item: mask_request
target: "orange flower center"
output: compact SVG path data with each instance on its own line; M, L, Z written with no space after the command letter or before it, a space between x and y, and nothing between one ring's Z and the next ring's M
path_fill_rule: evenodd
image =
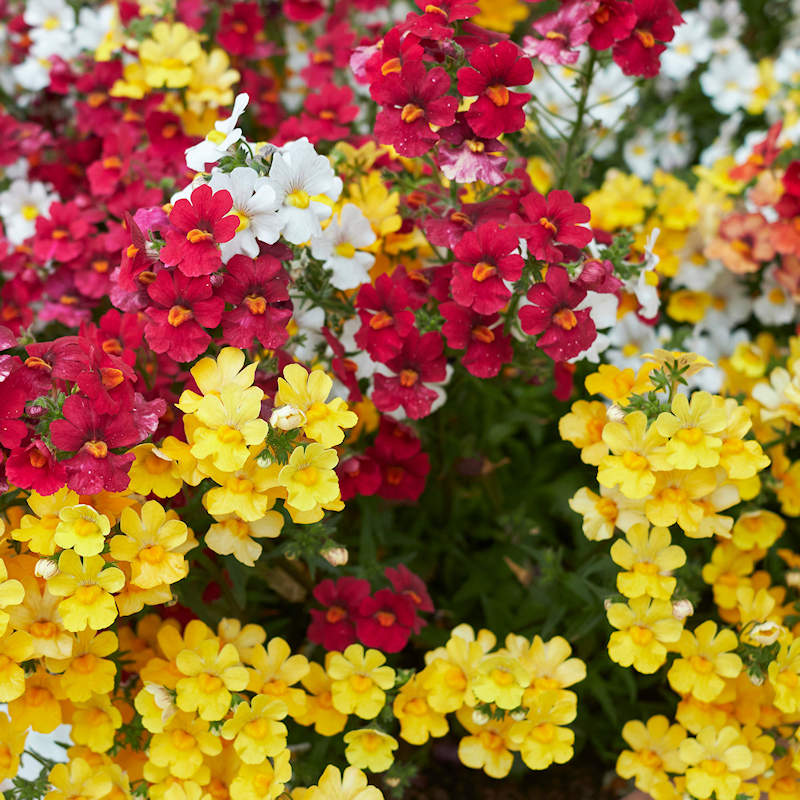
M493 104L498 107L503 107L509 104L510 94L508 88L503 85L496 84L487 88L486 94Z
M696 445L703 441L704 435L703 431L701 429L694 427L690 427L679 430L676 435L678 439L688 445Z
M107 445L104 441L92 440L85 443L84 448L95 458L105 458L108 453L108 449Z
M213 234L207 231L196 229L191 229L186 235L186 239L192 244L204 241L208 241L213 239Z
M418 373L411 369L403 369L400 374L400 382L403 387L410 388L414 386L418 379Z
M168 324L176 328L194 316L192 310L179 305L174 305L169 310L167 317Z
M645 469L648 465L647 459L634 451L628 450L623 454L622 459L623 465L628 469L634 471L640 471Z
M552 234L557 234L557 228L555 224L551 220L546 217L542 216L539 220L539 225L547 230Z
M367 676L360 674L354 674L349 677L348 682L350 686L355 692L360 693L365 692L374 685L372 679Z
M379 624L384 627L390 627L396 622L396 617L393 613L385 611L379 611L375 616Z
M570 331L577 326L577 319L573 311L568 308L562 308L553 315L553 321L564 330Z
M472 273L472 278L478 282L482 282L495 275L497 271L495 266L485 262L481 261L474 266Z
M423 117L424 113L423 109L416 105L409 103L405 105L401 111L401 120L405 123L410 124Z
M375 314L370 320L369 325L372 330L380 330L393 324L393 317L385 311L382 310Z
M244 300L245 305L251 314L258 315L262 315L266 312L267 304L265 297L254 295L248 295Z
M655 46L655 39L652 33L648 31L644 31L636 28L635 34L644 48L649 49Z
M486 326L477 326L472 329L472 336L476 339L484 343L492 343L495 339L495 333Z
M144 548L139 552L139 559L148 564L155 565L161 563L164 559L166 552L163 546L159 544L155 544Z

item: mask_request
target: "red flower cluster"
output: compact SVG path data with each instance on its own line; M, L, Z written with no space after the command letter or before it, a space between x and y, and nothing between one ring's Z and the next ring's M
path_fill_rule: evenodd
M418 614L434 612L434 608L424 582L402 564L395 569L386 567L384 573L392 588L378 589L373 595L371 585L367 580L344 576L335 581L328 579L322 581L313 589L313 594L324 610L311 609L312 621L308 629L308 639L321 645L328 651L342 651L355 642L390 653L400 652L405 646L411 634L418 632L426 623Z

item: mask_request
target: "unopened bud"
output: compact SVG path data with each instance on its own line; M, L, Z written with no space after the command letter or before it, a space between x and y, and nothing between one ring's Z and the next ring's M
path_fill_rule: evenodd
M472 720L475 725L483 725L487 723L490 719L489 715L479 709L475 709L472 713Z
M164 686L151 682L144 682L144 689L151 694L157 707L162 711L161 723L166 723L177 711L171 694Z
M302 410L290 405L286 405L275 409L272 413L270 417L269 423L271 427L284 431L292 430L302 426L306 421L306 416Z
M694 612L693 604L687 599L683 599L673 603L672 610L672 614L675 619L681 621L692 615Z
M626 414L622 407L615 403L614 403L607 409L606 416L609 421L616 422L620 422L624 421Z
M607 612L611 606L614 602L611 598L606 598L603 603L604 607L604 608Z
M790 570L785 575L785 581L787 586L796 587L800 587L800 571L794 570Z
M520 708L521 709L516 709L510 713L510 717L514 720L519 722L525 720L527 716L527 712L526 709Z
M747 638L758 645L767 646L773 644L779 637L783 628L775 622L767 621L755 625L746 634Z
M759 686L763 685L765 679L763 674L748 674L751 683L755 686Z
M36 576L47 580L58 574L59 570L55 561L48 558L42 558L37 561L34 571Z
M339 547L331 548L325 551L320 555L332 566L336 567L348 564L349 554L346 547L341 546Z

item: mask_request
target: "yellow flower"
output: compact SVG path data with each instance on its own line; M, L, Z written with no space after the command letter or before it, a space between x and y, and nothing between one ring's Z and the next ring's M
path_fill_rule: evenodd
M716 435L725 429L727 420L724 408L719 407L708 392L694 392L690 401L685 395L677 394L672 401L672 413L662 411L653 426L667 441L663 455L659 460L658 469L672 468L690 470L699 467L713 467L719 464L722 440Z
M672 604L664 600L652 600L646 596L630 599L629 604L613 603L607 608L607 616L610 624L618 630L611 634L608 646L609 655L612 660L624 667L633 666L637 671L647 674L653 673L666 662L667 649L664 645L676 642L680 637L683 624L672 617Z
M785 521L778 515L772 512L762 509L741 514L733 527L732 543L742 550L751 550L755 548L769 549L782 535L786 527Z
M720 463L731 480L743 480L751 478L770 464L770 459L765 455L758 441L743 439L752 427L751 417L749 409L740 405L732 398L725 398L724 404L727 420L726 428L718 434L722 441L720 453Z
M327 448L340 444L344 439L343 428L352 428L358 423L358 417L352 412L347 410L347 404L339 398L326 403L327 398L333 386L332 379L321 370L312 370L310 374L305 368L298 364L289 364L284 368L283 377L278 379L278 389L275 399L276 409L286 406L299 411L304 415L303 429L306 436Z
M335 766L329 764L324 771L317 784L309 789L308 793L304 796L304 800L383 800L383 795L378 788L367 785L367 779L364 773L358 768L349 766L342 772Z
M55 544L64 549L73 548L79 556L94 556L102 552L105 544L105 538L110 530L109 520L103 515L97 512L92 506L84 504L79 504L61 508L59 512L59 523L56 528L54 538Z
M339 489L338 478L333 469L339 461L335 450L324 448L321 444L314 442L305 447L296 447L289 458L289 462L280 471L278 479L288 492L287 503L300 511L309 511L319 505L331 502L339 498Z
M82 560L73 550L66 550L61 553L58 563L59 572L47 580L47 587L51 594L63 598L59 604L58 609L66 629L75 632L89 628L99 630L109 627L117 616L117 610L112 594L121 590L125 583L125 576L119 568L107 566L102 556L98 555L88 557Z
M458 756L462 764L473 769L482 769L489 777L500 778L507 776L513 763L513 754L509 748L514 745L510 738L510 731L514 721L506 714L501 720L489 718L481 724L474 722L472 709L464 705L457 713L458 720L470 734L459 741Z
M53 788L45 795L44 800L75 800L80 797L90 800L99 800L109 793L112 787L111 780L104 771L94 769L82 758L73 758L68 764L58 763L49 771L48 780Z
M521 0L478 0L477 4L480 10L479 14L474 16L470 19L476 24L488 29L511 34L516 23L526 19L528 8Z
M644 184L638 176L625 174L618 170L612 169L607 172L601 188L585 197L583 201L590 208L593 224L605 230L611 231L621 228L632 227L644 221L646 208L655 205L656 199L652 188Z
M695 324L701 321L705 316L708 309L712 305L713 298L708 292L685 289L680 289L670 293L666 309L668 315L678 322L683 322Z
M740 732L734 726L726 726L719 730L712 726L707 726L698 733L697 737L684 739L679 746L680 759L688 766L686 773L688 791L700 800L705 800L715 794L716 800L735 800L737 793L742 785L742 778L739 772L748 768L752 764L753 756L747 745L743 743Z
M201 56L202 51L198 42L197 34L181 22L170 24L160 20L154 25L149 38L142 41L139 47L139 54L144 72L144 78L148 86L155 88L163 87L176 88L187 86L192 76L191 64Z
M302 679L302 684L308 692L306 696L306 711L294 717L295 721L302 725L313 725L316 732L323 736L334 736L343 730L347 722L347 715L338 711L333 707L331 690L332 681L324 668L316 662L309 662L309 673ZM325 655L327 664L333 653L329 652Z
M287 727L279 721L287 715L286 705L282 701L266 695L258 695L249 703L241 703L236 707L233 717L227 720L220 731L224 738L234 740L234 749L243 762L250 764L257 764L263 762L265 758L277 756L286 747Z
M76 705L72 715L71 722L72 726L70 736L75 744L87 746L90 750L96 753L105 753L113 746L116 732L122 725L122 716L120 712L111 702L109 696L95 693L89 701Z
M646 525L635 525L626 533L626 540L618 540L612 545L610 553L612 560L626 571L617 574L617 589L627 598L646 596L663 600L669 600L676 586L676 579L670 574L686 562L686 554L680 546L672 545L669 530L664 527L655 527L649 533Z
M399 736L410 743L416 745L421 745L428 741L429 737L440 737L446 735L449 728L447 720L444 714L435 711L428 705L428 693L422 686L420 676L415 675L403 685L393 703L393 712L401 727Z
M258 386L242 389L234 385L225 385L218 395L204 395L195 413L201 424L194 430L194 442L191 449L192 456L200 460L208 458L211 466L223 472L234 472L243 466L250 454L248 446L263 444L269 429L268 423L259 417L263 392Z
M105 658L118 650L118 640L116 634L111 631L103 631L97 634L89 629L77 633L74 638L71 655L67 658L47 658L46 665L51 672L61 673L61 688L71 702L84 702L90 699L93 693L107 694L113 691L116 673L116 666L112 660Z
M500 708L510 710L519 706L524 692L530 683L532 677L529 671L515 658L496 653L485 656L478 664L470 684L471 691L480 702L496 704Z
M608 448L602 439L602 431L607 422L606 407L603 403L596 401L591 402L580 400L573 403L570 413L562 417L559 422L559 433L562 439L568 441L581 450L581 460L585 463L597 466L601 460L608 452Z
M210 526L204 538L204 544L216 553L223 555L232 555L243 564L252 567L261 555L263 547L253 539L262 538L274 538L279 535L284 521L283 515L276 511L267 511L262 519L250 523L245 522L233 515L224 515L214 524Z
M729 651L735 650L740 642L733 631L723 629L718 632L716 622L707 620L697 627L693 633L687 630L683 631L675 649L683 656L674 661L668 673L668 680L675 691L683 695L690 693L702 702L712 702L721 694L725 686L724 678L736 678L742 669L742 662L738 655Z
M56 545L54 539L55 531L60 522L59 511L66 506L73 506L79 502L79 496L65 487L52 495L42 496L33 490L26 501L34 515L26 515L21 518L19 528L12 529L10 535L16 541L27 542L32 551L42 556L55 554Z
M138 513L131 508L123 509L120 526L123 535L114 536L110 542L111 557L118 561L131 562L131 582L140 588L150 589L165 583L172 584L188 575L188 565L183 556L183 548L189 535L187 525L178 518L168 518L164 509L157 501L146 501Z
M17 777L20 763L20 757L24 751L27 732L26 727L21 727L17 721L12 722L5 713L0 712L0 781L6 781Z
M208 722L191 714L178 712L169 721L162 732L153 734L148 750L149 759L157 766L167 768L171 774L178 778L185 779L191 778L203 764L204 755L213 756L218 755L223 747L221 738L210 731Z
M190 390L183 390L177 405L180 410L187 414L194 413L198 408L203 396L214 395L219 397L224 386L234 386L243 390L253 386L257 363L251 363L245 366L245 355L243 351L232 347L226 347L221 350L216 359L204 357L194 365L190 371L202 395Z
M13 631L0 637L0 702L10 702L23 695L25 691L25 672L19 665L32 657L32 646L31 637L23 631Z
M234 514L246 522L254 522L263 519L282 491L278 476L281 468L279 464L272 464L266 468L259 466L256 459L261 447L251 447L249 456L242 467L232 472L223 472L212 470L210 476L220 485L207 491L203 498L203 504L210 514L218 518L228 514Z
M779 652L775 660L771 661L768 668L769 683L773 686L775 694L773 702L776 707L786 714L796 714L800 707L800 693L798 689L800 685L800 639L793 639L789 645L785 642L781 643Z
M351 644L341 653L333 653L327 667L327 671L332 680L331 690L333 706L342 713L347 714L354 713L363 719L371 719L378 715L385 702L385 691L394 686L395 672L391 667L385 666L386 658L380 651L373 649L366 650L359 644Z
M470 637L460 635L455 628L445 646L429 652L425 656L427 666L418 677L428 695L428 702L435 711L445 714L456 711L464 704L473 705L477 702L470 690L470 682L481 659L495 645L494 636L486 648L474 638L474 634Z
M624 422L608 422L603 431L603 441L608 445L611 454L603 457L599 466L597 478L601 485L612 488L618 484L623 495L633 499L644 498L652 491L656 480L650 460L655 452L665 441L654 424L648 429L646 415L640 411L635 411L625 416Z
M654 368L650 365L645 365L639 369L638 373L634 373L632 368L621 369L612 365L600 365L595 373L589 374L585 380L586 390L591 394L601 394L609 398L612 402L621 403L626 400L632 394L642 394L653 388L649 378L649 373Z
M234 96L232 86L240 80L240 73L236 70L230 68L230 61L228 55L221 48L214 48L208 55L202 50L198 57L191 62L191 76L186 93L187 105L197 114L201 114L207 105L213 108L230 106L233 102Z
M161 498L173 497L181 490L183 483L179 464L163 450L150 443L144 443L137 446L130 451L135 455L135 460L130 469L129 474L131 491L144 496L152 493Z
M33 673L28 675L25 680L25 692L19 697L8 704L8 710L14 724L24 731L29 727L40 733L51 733L62 721L62 712L61 701L65 699L65 695L61 688L61 682L59 676L49 674L44 668L40 667ZM0 741L6 738L0 733Z
M394 762L393 752L399 745L395 738L381 731L374 729L351 730L342 737L346 745L345 756L349 764L359 769L367 769L373 772L385 772Z
M568 502L571 509L583 516L583 531L589 541L600 541L612 538L619 515L618 505L611 498L607 496L608 490L603 489L601 496L585 487L581 487Z
M711 561L703 566L702 575L703 581L713 586L714 601L721 609L730 609L735 608L737 603L736 594L738 588L747 585L747 576L751 575L754 570L757 553L750 553L742 551L730 542L725 542L716 546L712 552Z
M248 670L248 690L272 697L283 702L292 718L306 712L306 696L304 691L295 685L308 675L310 667L307 658L301 654L291 654L291 648L285 640L279 637L273 637L268 641L266 649L261 645L255 646L249 653L248 662L251 666Z
M189 712L197 710L203 720L218 720L223 718L230 707L231 691L241 691L248 685L248 671L242 666L237 649L231 644L224 644L221 648L219 639L215 637L201 641L195 649L184 649L177 655L176 666L185 677L178 679L176 686L176 704L181 710Z
M656 482L645 504L645 511L648 521L654 525L666 527L676 523L690 536L695 538L700 536L699 530L706 513L705 498L717 488L717 470L698 468L690 471L678 470L669 470L656 473Z
M526 718L513 725L510 730L510 739L519 749L523 761L530 769L537 770L545 769L553 763L566 763L573 756L574 732L564 726L574 720L577 712L575 703L567 695L573 694L568 692L560 693L551 692L539 694L532 706L528 709Z
M635 778L636 787L644 792L651 792L654 785L665 780L667 772L678 773L683 772L683 764L678 754L678 748L686 736L686 732L682 726L676 724L670 725L669 721L663 714L648 718L646 724L638 720L627 721L622 730L622 736L631 749L622 751L617 759L616 769L619 776L625 779Z
M292 776L292 769L290 763L290 752L287 748L270 761L266 760L258 764L242 764L230 785L229 790L231 800L274 800L285 795L285 786Z
M25 590L22 583L18 580L14 579L8 579L8 572L4 561L0 557L0 637L6 632L10 618L10 614L6 609L20 605L24 601L25 595Z
M380 239L400 229L402 222L402 218L397 212L399 201L399 193L389 191L385 184L379 171L373 170L355 180L349 184L349 199L360 208L364 215L368 219L377 239L373 244L363 249L377 251L381 245Z

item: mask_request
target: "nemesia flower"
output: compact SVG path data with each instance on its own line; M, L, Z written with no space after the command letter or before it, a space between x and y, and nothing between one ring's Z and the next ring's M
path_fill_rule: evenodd
M579 223L588 223L590 216L589 209L581 203L575 203L568 191L554 190L545 197L537 192L532 192L521 199L520 204L525 216L524 220L525 224L520 233L527 243L531 253L535 258L550 262L559 262L564 260L564 253L555 244L569 245L579 248L586 246L592 239L591 231Z
M356 635L363 645L387 652L398 652L405 647L415 621L415 606L413 600L402 594L397 594L387 589L381 589L372 596L364 597L359 606L356 621Z
M358 616L360 604L370 593L369 583L365 580L345 576L334 582L330 579L326 579L317 584L313 591L314 598L327 610L311 609L312 622L308 629L308 636L310 640L322 645L326 651L342 651L356 640L355 622Z
M512 361L513 351L510 338L503 333L503 326L498 314L481 315L456 303L443 303L439 308L446 321L442 327L442 332L449 347L467 351L462 358L462 364L473 375L483 378L491 378L498 374L503 364Z
M374 255L360 251L374 243L376 237L367 219L359 208L351 203L346 203L338 214L319 235L311 238L311 254L322 261L325 268L332 271L331 283L335 288L343 290L353 289L369 281L368 271L375 261Z
M245 92L236 96L230 117L224 120L219 120L214 123L214 130L210 132L202 142L189 148L185 152L187 166L197 172L204 172L207 163L215 164L228 153L229 148L241 139L242 133L241 129L236 127L239 117L244 113L249 101L249 96Z
M533 28L545 38L539 40L529 36L523 38L523 51L531 57L537 57L545 64L573 64L577 61L579 54L575 49L586 42L593 30L589 17L598 10L599 1L572 0L561 6L559 10L543 16L533 24Z

